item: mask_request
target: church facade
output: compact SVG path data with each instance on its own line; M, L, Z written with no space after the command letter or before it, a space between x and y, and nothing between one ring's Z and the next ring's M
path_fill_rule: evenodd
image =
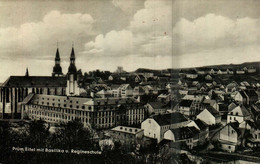
M60 58L59 49L57 48L55 59L55 64L53 68L52 76L29 76L29 72L27 68L25 76L11 76L4 82L0 88L0 118L7 119L20 119L21 117L22 102L30 93L48 95L58 95L63 96L67 95L71 96L75 96L79 95L79 88L77 83L78 77L79 79L75 63L75 57L74 48L72 47L71 55L70 60L70 64L67 75L62 74L62 69L60 65Z

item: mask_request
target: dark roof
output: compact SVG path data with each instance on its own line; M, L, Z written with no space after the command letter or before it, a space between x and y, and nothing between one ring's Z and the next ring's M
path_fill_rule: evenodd
M197 128L193 127L180 127L182 128L171 129L171 130L174 135L175 141L186 139L194 137L195 135L200 133L200 132Z
M208 104L205 108L214 116L220 116L220 114L216 109L209 105Z
M241 132L239 128L239 123L237 122L232 122L227 125L230 125L237 133L239 137L241 134Z
M257 92L256 94L255 90L245 90L244 92L250 97L258 97Z
M183 117L185 116L180 113L176 112L175 113L171 113L160 115L162 114L155 115L151 117L161 126L173 124L183 122L188 121L186 117Z
M205 130L208 126L205 122L199 119L197 119L193 121L197 124L196 125L201 129L199 130Z
M165 104L162 103L158 101L154 102L149 102L147 103L151 105L153 109L160 109L165 107Z
M194 100L182 100L179 104L179 106L190 107L193 101Z
M247 97L244 91L239 91L239 92L243 98L247 98Z
M66 87L66 77L61 77L43 76L11 76L4 82L3 87Z
M219 104L219 111L224 112L228 112L228 106L230 105L226 104Z

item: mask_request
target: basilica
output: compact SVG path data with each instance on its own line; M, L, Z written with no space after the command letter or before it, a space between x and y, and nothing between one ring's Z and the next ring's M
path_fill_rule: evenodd
M28 67L26 70L25 76L10 76L2 85L0 89L0 117L4 119L20 119L21 117L22 102L23 102L25 98L28 98L30 93L49 95L70 96L77 96L80 94L79 91L78 81L80 77L80 74L76 67L75 62L76 58L75 57L74 47L72 47L70 58L70 63L67 74L63 74L62 69L60 65L60 58L59 49L57 48L55 59L55 64L53 68L52 76L30 76L29 74Z

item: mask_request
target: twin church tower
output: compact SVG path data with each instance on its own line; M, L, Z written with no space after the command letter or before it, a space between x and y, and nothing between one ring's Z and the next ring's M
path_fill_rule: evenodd
M69 96L75 96L80 94L79 91L78 81L79 75L77 69L75 65L75 55L74 48L72 45L72 49L70 57L70 64L68 70L67 76L67 80L66 95ZM61 77L65 75L62 72L62 67L60 65L60 58L59 49L57 48L55 60L55 66L53 68L52 76L55 77Z

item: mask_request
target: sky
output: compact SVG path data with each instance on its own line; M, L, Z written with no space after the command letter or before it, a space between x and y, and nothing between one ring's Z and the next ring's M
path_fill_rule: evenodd
M59 49L63 73L67 73L72 45L73 43L76 55L76 66L84 72L92 71L96 69L114 71L119 66L123 66L124 70L131 71L141 68L159 69L193 67L216 64L240 63L254 61L260 61L260 0L254 0L160 0L62 0L57 1L43 0L24 0L14 1L0 0L0 82L5 81L10 75L24 75L27 67L30 75L51 75L57 46Z

